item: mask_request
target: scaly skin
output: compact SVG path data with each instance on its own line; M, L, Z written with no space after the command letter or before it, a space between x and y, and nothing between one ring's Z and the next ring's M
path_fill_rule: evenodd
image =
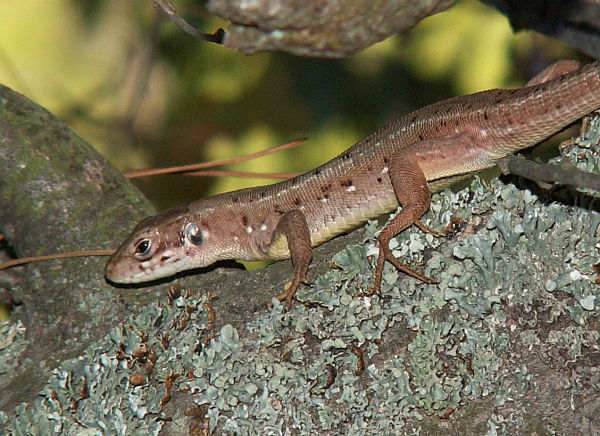
M295 273L288 290L279 296L289 304L300 283L304 281L312 256L312 248L373 218L392 211L402 204L402 212L383 229L378 239L379 253L373 290L379 290L385 260L392 262L397 268L425 282L431 280L405 266L394 257L388 247L389 239L412 224L439 237L418 221L428 207L431 193L471 174L494 165L500 158L544 140L600 106L600 60L579 69L575 62L564 61L550 67L522 88L491 90L447 100L426 107L393 121L318 168L302 175L273 185L250 188L218 195L175 208L141 221L108 262L105 276L115 283L135 283L149 281L172 275L179 271L206 266L223 259L255 260L293 258Z

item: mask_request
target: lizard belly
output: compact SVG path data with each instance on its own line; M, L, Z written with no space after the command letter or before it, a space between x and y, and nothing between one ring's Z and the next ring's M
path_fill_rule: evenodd
M394 210L398 207L398 203L394 195L389 195L374 201L370 202L359 207L352 208L346 213L339 213L334 215L331 220L316 222L308 225L311 229L311 245L315 247L339 235L359 226L369 220L390 212Z
M308 209L305 213L311 237L311 246L315 247L339 235L355 228L369 220L393 211L399 206L391 186L385 186L376 196L362 197L362 201L358 198L350 207L346 204L347 200L338 205L330 204L325 208ZM290 257L286 234L280 234L275 236L268 250L268 257L272 259L285 259Z
M395 197L389 197L383 201L375 202L364 208L356 208L344 215L339 214L326 222L320 221L318 222L308 223L311 234L311 246L315 247L339 235L359 226L369 220L393 211L398 207L398 203ZM278 234L269 246L268 254L268 258L276 260L287 259L290 255L287 238L284 234Z

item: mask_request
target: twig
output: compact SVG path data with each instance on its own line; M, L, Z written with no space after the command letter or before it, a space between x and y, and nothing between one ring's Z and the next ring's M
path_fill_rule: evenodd
M511 155L503 158L498 161L498 166L504 174L514 174L531 180L550 183L557 182L590 189L600 191L600 175L582 171L576 168L564 168L554 165L545 164L534 162L518 156Z
M125 173L125 176L129 179L147 176L165 174L182 173L200 170L200 169L213 167L228 164L240 162L252 159L294 147L305 141L307 138L302 138L265 150L239 157L209 162L172 167L146 170L133 170Z
M10 260L0 264L0 270L6 269L12 267L29 263L34 262L75 257L100 256L108 256L113 254L115 250L86 250L88 251L68 252L70 253L55 254L39 256L22 258Z
M160 24L162 20L158 15L152 25L152 29L146 40L142 46L140 51L139 62L136 69L136 63L130 64L133 67L129 70L131 74L132 90L127 100L122 118L122 122L129 137L133 137L134 124L139 113L143 102L148 93L149 80L156 58L156 54L159 43Z
M176 14L175 8L170 1L162 0L152 0L153 7L158 11L163 13L185 32L197 38L213 43L222 44L226 32L221 27L214 34L208 34L201 32L193 27L182 18Z
M295 177L302 173L265 173L236 171L220 170L205 170L203 171L187 172L183 175L190 176L222 177L258 178L269 179L287 179Z

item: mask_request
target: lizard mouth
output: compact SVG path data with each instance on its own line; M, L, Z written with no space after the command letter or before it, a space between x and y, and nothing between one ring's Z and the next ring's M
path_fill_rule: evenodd
M173 253L166 253L155 257L157 260L150 259L132 264L126 265L119 262L119 258L110 258L105 268L105 278L113 283L122 284L131 284L151 281L167 277L186 269L186 263Z

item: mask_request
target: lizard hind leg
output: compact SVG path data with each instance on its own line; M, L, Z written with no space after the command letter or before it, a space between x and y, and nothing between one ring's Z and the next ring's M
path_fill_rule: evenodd
M578 61L572 60L561 60L554 63L547 67L535 76L530 79L525 85L525 87L537 85L546 82L553 80L561 76L572 72L578 70L581 66Z
M291 259L294 266L294 274L291 281L287 284L285 290L276 296L277 298L284 303L286 308L290 310L293 299L299 287L303 283L307 283L306 276L309 267L312 260L312 250L310 232L304 214L298 210L293 210L284 213L279 221L274 233L273 241L282 236L286 238Z
M440 238L445 235L429 228L419 220L429 207L431 194L424 174L415 159L400 155L391 159L389 163L389 174L395 194L402 207L401 212L388 223L380 233L378 237L379 254L375 270L374 284L370 290L370 294L379 292L382 280L383 268L386 260L390 262L399 270L426 283L435 283L435 281L401 263L393 254L389 247L389 240L413 224L423 231Z

